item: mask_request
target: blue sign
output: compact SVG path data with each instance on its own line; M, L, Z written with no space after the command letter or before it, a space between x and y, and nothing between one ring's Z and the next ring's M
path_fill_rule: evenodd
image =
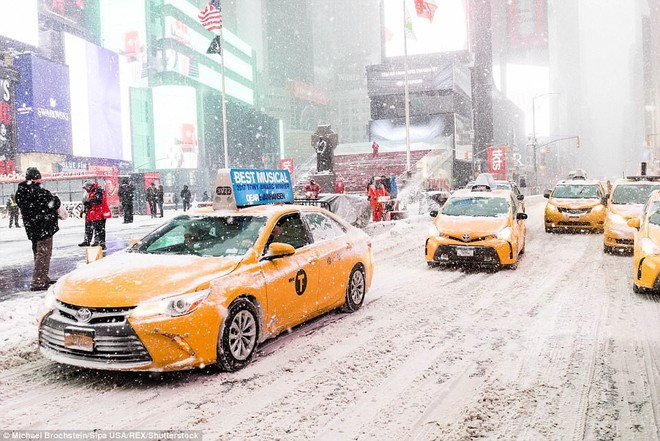
M288 170L266 170L244 169L230 169L230 177L234 192L237 207L241 207L277 203L293 203L293 188Z
M18 153L38 152L68 155L72 154L72 131L70 103L69 74L68 66L46 60L31 54L21 54L14 61L14 65L21 74L21 78L16 87L16 100L18 135Z

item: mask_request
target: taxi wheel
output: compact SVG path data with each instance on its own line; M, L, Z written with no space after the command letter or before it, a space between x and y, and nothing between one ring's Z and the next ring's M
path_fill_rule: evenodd
M232 372L239 370L246 366L252 359L256 351L259 332L259 327L257 311L253 303L246 299L238 299L231 304L222 333L221 340L218 345L217 363L221 369Z
M345 304L343 309L348 312L352 312L356 311L361 307L365 297L366 291L366 278L364 270L361 265L356 265L352 270L350 275L346 292Z
M604 253L610 254L613 254L614 252L614 247L608 246L609 245L604 245L604 249L603 247Z
M633 292L637 294L644 294L648 292L647 289L639 286L633 282Z
M546 226L545 228L545 232L547 233L551 233L554 232L554 229L551 227Z

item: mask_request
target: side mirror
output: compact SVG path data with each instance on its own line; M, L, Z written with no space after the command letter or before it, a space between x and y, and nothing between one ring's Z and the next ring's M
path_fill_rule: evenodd
M525 196L523 194L519 194L518 196L517 194L517 199L521 201L524 200Z
M544 198L549 198L551 193L551 191L550 190L546 190L544 193Z
M269 245L267 252L262 259L268 260L272 260L283 257L295 254L295 250L293 246L285 243L274 242Z
M627 221L627 224L628 226L636 229L639 230L640 226L640 222L641 223L639 218L632 218Z
M434 218L438 215L438 211L436 210L431 210L430 213L429 213L432 218Z
M141 239L142 238L130 238L128 242L128 247L131 248L135 246Z
M517 213L516 218L518 220L526 220L528 217L527 213L522 212L518 212L520 213Z
M606 196L604 196L601 200L602 205L606 206L608 202L608 197Z

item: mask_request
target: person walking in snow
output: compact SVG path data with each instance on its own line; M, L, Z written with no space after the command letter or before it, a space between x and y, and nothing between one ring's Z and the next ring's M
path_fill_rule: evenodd
M112 217L107 201L106 192L96 183L88 181L84 184L85 194L83 198L83 202L85 209L85 234L84 241L78 246L100 246L104 251L106 248L106 230L105 225L107 219Z
M54 234L59 231L57 211L61 204L59 198L41 186L41 174L37 168L29 167L26 172L25 181L19 183L14 199L20 210L27 237L31 241L35 267L30 287L32 291L46 290L52 282L48 275L52 253L53 239Z
M10 195L7 201L7 205L6 206L9 218L9 228L12 228L12 225L15 225L16 228L20 228L19 221L18 222L19 214L19 208L14 199L14 196Z

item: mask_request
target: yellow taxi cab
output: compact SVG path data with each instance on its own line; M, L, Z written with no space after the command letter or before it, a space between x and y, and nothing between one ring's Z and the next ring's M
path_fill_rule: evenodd
M639 217L643 207L652 191L660 189L660 176L631 176L615 181L608 199L604 228L604 252L609 253L616 251L633 251L635 229L627 225L628 220Z
M443 264L468 264L515 267L525 249L526 227L524 221L528 215L521 211L512 191L495 189L494 183L488 179L481 179L485 175L480 175L470 189L457 190L447 200L439 212L430 212L435 218L425 243L425 258L430 268Z
M656 190L651 193L647 202L642 209L641 213L638 217L630 219L627 223L630 227L635 229L634 237L633 256L633 288L634 292L639 293L651 290L658 291L660 288L660 190Z
M39 322L39 343L41 354L55 362L104 370L168 371L216 365L229 372L241 369L251 361L259 343L321 314L341 307L349 313L361 308L372 279L373 263L370 236L321 207L293 205L293 191L288 171L232 169L218 171L213 205L170 220L125 250L91 263L64 276L48 291Z
M607 203L606 191L600 181L587 179L579 175L572 179L559 181L551 191L549 190L544 193L544 197L548 199L545 209L544 222L546 232L553 232L559 230L584 232L588 231L599 232L603 231L605 219L605 207Z

